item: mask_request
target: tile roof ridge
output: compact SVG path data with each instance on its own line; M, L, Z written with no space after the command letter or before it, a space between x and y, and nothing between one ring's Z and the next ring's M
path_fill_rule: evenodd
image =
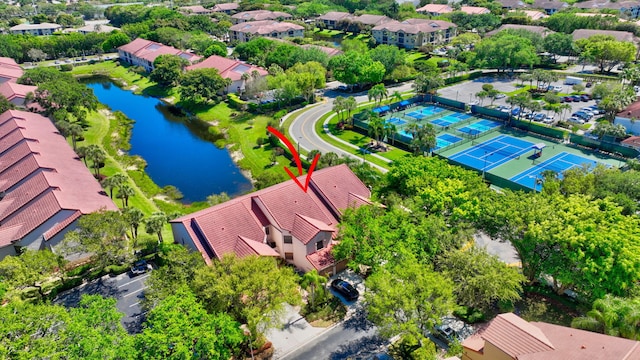
M331 231L335 231L335 229L330 224L326 224L322 221L314 218L312 217L306 216L299 213L295 213L295 216L299 218L318 230L331 229ZM321 228L318 223L326 225L324 226L326 227L322 228ZM324 230L327 231L329 230Z
M553 349L556 349L551 342L540 328L533 324L521 318L515 314L511 312L507 313L499 314L498 317L512 325L516 327L530 336L540 343ZM532 330L540 333L536 335ZM542 335L542 338L539 336ZM533 329L530 328L533 327Z

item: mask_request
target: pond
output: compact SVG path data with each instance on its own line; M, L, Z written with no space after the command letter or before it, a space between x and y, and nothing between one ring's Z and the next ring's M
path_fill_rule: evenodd
M110 107L112 111L120 111L135 122L132 130L130 155L140 155L147 163L146 172L155 183L161 187L172 185L178 188L185 197L181 200L186 203L205 200L208 195L225 192L231 196L238 195L251 190L252 184L242 173L231 157L227 150L218 148L213 144L211 136L202 123L189 121L185 118L174 114L176 110L156 98L140 95L121 89L108 79L100 78L91 78L85 82L94 92L100 102Z

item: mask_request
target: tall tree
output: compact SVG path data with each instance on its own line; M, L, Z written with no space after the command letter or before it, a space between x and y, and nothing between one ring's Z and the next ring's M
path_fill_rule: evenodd
M228 313L239 322L246 323L253 336L257 336L278 322L279 315L284 309L284 303L294 304L300 303L300 294L297 287L296 276L291 268L285 267L279 267L275 259L268 257L259 257L251 256L238 259L231 255L226 255L219 261L215 261L211 266L198 269L193 283L194 291L210 312Z
M172 86L178 84L185 67L189 65L188 61L180 56L165 54L157 57L154 61L154 68L150 75L150 79L162 86Z
M305 273L302 279L301 286L311 289L310 290L311 309L315 309L315 303L317 296L317 290L319 290L321 298L325 292L325 285L328 279L320 274L314 269Z
M598 299L593 303L592 308L586 315L582 317L574 318L571 324L572 327L587 330L603 333L607 335L623 337L629 339L636 340L640 340L640 299L636 298L621 298L610 295L606 295L603 299Z
M368 96L369 100L373 99L376 103L376 105L379 105L382 101L383 99L388 97L388 91L382 82L381 84L377 84L372 87L368 92Z
M216 100L219 93L221 93L232 84L230 79L225 79L220 76L217 69L211 68L205 68L201 69L195 69L187 72L179 78L180 92L183 100L191 101L198 103L205 103Z
M161 212L154 212L150 217L145 220L145 229L148 234L156 234L158 238L158 242L159 244L163 243L163 239L162 232L164 226L170 219L165 213Z
M414 88L418 94L428 94L435 93L436 90L444 85L444 81L440 75L436 73L420 73L414 82Z

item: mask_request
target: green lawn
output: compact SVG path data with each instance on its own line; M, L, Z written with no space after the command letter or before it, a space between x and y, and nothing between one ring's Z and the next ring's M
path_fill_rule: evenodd
M406 58L406 59L408 62L412 62L417 60L421 60L425 58L426 56L426 54L416 51L411 52L407 53Z
M128 70L131 67L119 65L117 61L106 61L103 62L78 66L73 68L71 74L77 77L106 76L116 81L125 88L139 94L144 92L150 95L156 95L152 93L158 93L157 85L146 77Z
M327 37L332 37L337 36L341 34L345 34L342 31L338 30L323 29L321 30L318 28L317 27L314 31L315 34L320 36Z

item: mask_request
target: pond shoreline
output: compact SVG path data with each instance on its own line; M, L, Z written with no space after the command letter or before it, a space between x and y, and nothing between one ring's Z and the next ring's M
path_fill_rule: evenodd
M171 97L165 97L153 96L141 93L140 89L136 85L130 86L124 79L118 78L100 73L96 74L77 76L78 79L84 82L92 82L92 80L107 80L113 85L124 91L140 96L151 98L166 106L165 111L169 110L172 114L171 120L165 117L167 121L182 123L187 130L194 138L198 138L197 142L205 142L211 144L220 151L226 151L229 160L224 160L220 165L227 163L231 163L235 166L235 170L231 170L230 179L218 178L218 189L221 187L235 186L234 190L215 190L206 196L224 192L231 193L238 192L238 194L245 193L243 182L239 180L232 180L239 175L232 175L233 171L237 171L242 178L252 187L255 182L250 171L241 167L239 162L244 156L240 150L232 151L231 144L226 144L223 149L216 144L215 137L222 136L220 131L210 132L206 129L213 127L217 128L212 124L204 121L195 115L189 114L181 108L175 105L175 99ZM190 203L206 201L206 198L197 200L200 196L196 195L192 195L184 201L174 200L175 202L187 207ZM199 187L191 181L187 181L186 187L183 180L183 184L178 187L181 191L188 188L193 192ZM152 180L159 190L163 188L157 183L158 170L164 172L165 182L171 184L180 183L173 180L166 180L166 170L160 170L156 168L156 180ZM149 160L139 154L130 154L130 152L123 149L113 149L118 152L123 151L127 157L140 157L146 161ZM114 112L119 111L103 101L100 101L112 117ZM132 137L133 129L128 129L129 145L133 145ZM180 110L181 114L175 114L174 111L170 111L171 107ZM151 174L146 167L144 172L151 180ZM127 118L135 122L128 114ZM153 194L148 194L152 197Z

